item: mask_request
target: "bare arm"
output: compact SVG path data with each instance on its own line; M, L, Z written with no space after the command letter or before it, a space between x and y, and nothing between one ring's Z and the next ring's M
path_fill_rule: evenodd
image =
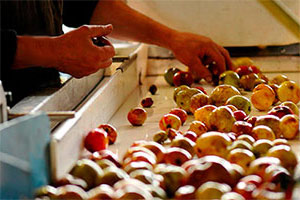
M99 47L93 44L92 39L94 37L108 35L112 30L112 25L106 26L83 26L66 34L56 37L42 36L44 37L36 36L17 36L17 49L12 69L19 69L31 67L40 66L51 68L55 68L62 72L68 73L75 77L79 78L88 75L97 71L101 68L104 68L110 66L115 52L111 44L108 44L102 47Z
M231 68L231 64L230 57L227 51L222 47L213 42L212 40L204 36L188 33L179 32L157 22L127 6L124 2L117 0L103 0L98 3L90 22L92 24L106 24L110 23L114 26L114 30L111 36L121 39L137 41L161 46L172 50L178 60L189 67L196 77L204 77L209 81L211 78L211 73L204 65L216 62L214 73L219 74L227 69L225 68Z

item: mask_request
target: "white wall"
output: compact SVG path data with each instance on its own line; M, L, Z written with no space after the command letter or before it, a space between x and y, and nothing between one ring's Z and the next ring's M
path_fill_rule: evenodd
M300 35L299 30L295 23L291 22L287 16L270 0L128 0L128 5L166 25L178 30L187 31L204 35L209 37L221 45L230 46L267 45L284 44L299 42ZM293 14L300 18L300 0L281 0L284 4L288 6Z

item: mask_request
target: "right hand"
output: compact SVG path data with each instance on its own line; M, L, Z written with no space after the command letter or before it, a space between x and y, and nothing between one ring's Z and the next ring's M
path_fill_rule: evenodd
M99 69L109 67L112 63L112 58L115 54L114 48L110 42L106 41L104 46L98 46L93 43L92 38L105 36L111 33L113 28L112 25L107 25L103 26L99 25L84 25L74 30L60 36L56 37L55 47L55 51L57 51L56 66L55 68L62 72L67 73L77 78L89 75L99 70Z

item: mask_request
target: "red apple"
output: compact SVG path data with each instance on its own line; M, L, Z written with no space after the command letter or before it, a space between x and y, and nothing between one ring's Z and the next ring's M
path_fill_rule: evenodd
M247 115L244 111L240 110L236 110L238 111L234 111L233 114L236 120L239 121L244 121L246 119Z
M250 66L239 66L235 71L240 77L244 75L247 75L253 73L252 69L250 68L248 67Z
M186 150L182 148L176 147L170 147L172 148L168 148L165 154L164 159L165 163L175 165L180 166L185 162L191 159L192 159L192 157L190 153Z
M191 73L189 72L180 71L176 73L173 78L173 82L175 86L185 85L190 86L191 86L191 85L194 81Z
M127 116L128 121L134 126L139 126L143 125L143 124L145 121L147 117L147 112L142 108L137 107L132 109L131 109Z
M148 108L152 106L153 105L153 101L152 98L148 97L149 98L145 98L141 101L141 105L145 108Z
M103 129L96 128L94 129L88 133L86 137L85 136L84 145L85 147L88 151L93 152L105 149L107 148L109 140L108 142L108 139L107 132Z
M165 114L161 119L159 123L159 125L160 129L165 131L170 128L172 128L176 130L178 130L180 127L182 122L181 121L179 117L173 114Z
M102 128L103 129L107 132L109 141L109 144L114 144L116 140L118 134L117 133L116 128L109 124L100 124L102 125L98 126L98 128Z
M261 73L260 69L256 66L252 65L248 67L250 68L248 69L252 70L252 72L256 74Z
M107 149L103 149L105 150L101 150L93 153L90 159L94 161L105 159L109 160L114 163L117 167L121 167L120 161L118 157L118 155Z
M239 136L244 134L251 135L252 129L253 126L249 123L244 121L237 121L233 124L232 128L232 132L236 133Z
M201 90L199 91L201 91L205 94L207 95L207 94L206 90L202 87L200 86L198 86L194 88Z
M271 109L268 113L270 115L274 115L280 118L281 118L286 115L290 114L294 114L292 110L287 106L285 106L279 105L281 106L276 106Z
M186 111L182 109L178 108L173 108L170 112L170 114L173 114L179 117L181 121L182 126L186 120L188 116Z
M198 137L196 133L192 131L187 131L184 135L184 137L186 137L193 141L193 142L197 142L196 141Z

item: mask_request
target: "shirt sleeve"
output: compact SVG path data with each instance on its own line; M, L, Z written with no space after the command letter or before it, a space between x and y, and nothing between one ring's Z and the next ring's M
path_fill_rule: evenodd
M12 65L14 61L15 56L17 47L17 33L13 30L2 30L1 28L1 41L0 39L1 47L1 68L0 66L1 71L0 76L0 80L4 80L7 76Z
M78 27L84 24L89 24L91 18L94 10L98 2L98 0L64 0L63 5L63 24L70 27Z

